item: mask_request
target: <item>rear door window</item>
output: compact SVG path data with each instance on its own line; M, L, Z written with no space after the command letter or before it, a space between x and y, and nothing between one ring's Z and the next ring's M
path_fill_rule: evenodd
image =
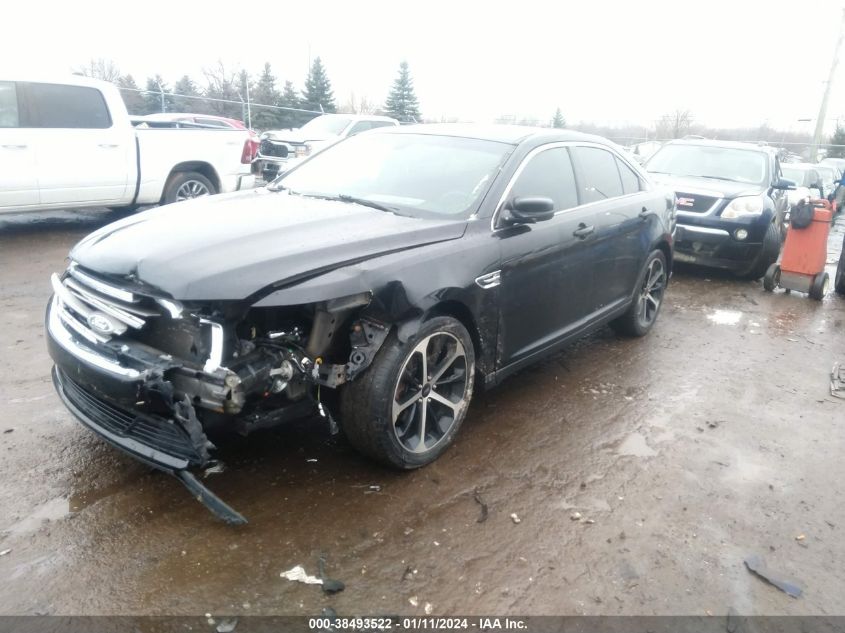
M518 177L511 190L511 197L547 197L554 201L556 211L568 209L578 205L577 189L572 165L569 153L565 147L558 147L542 151L529 160Z
M579 166L580 184L581 190L580 192L582 203L594 202L616 197L623 195L623 188L615 156L609 151L594 147L578 146L573 148L574 157Z
M93 87L40 83L28 83L27 91L34 119L32 127L49 128L66 128L105 129L111 127L112 121L102 93Z
M20 127L20 120L18 106L16 86L14 82L0 81L0 128L16 128Z

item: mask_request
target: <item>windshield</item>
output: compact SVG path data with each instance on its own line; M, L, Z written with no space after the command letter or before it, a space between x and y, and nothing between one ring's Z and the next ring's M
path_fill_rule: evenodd
M508 144L484 140L423 134L370 133L352 137L324 150L272 184L273 189L285 188L296 194L332 197L344 196L379 203L400 214L418 217L467 217L476 210L501 165L513 147Z
M701 145L673 145L669 144L658 151L648 162L646 167L649 172L669 174L679 176L694 176L734 181L743 183L764 184L767 179L767 164L766 155L759 151Z
M782 169L783 177L794 182L799 186L807 186L809 182L808 175L808 171L803 169L782 165Z
M347 117L337 116L318 116L307 123L300 128L303 132L314 133L323 133L335 136L340 135L345 128L347 127L351 120Z

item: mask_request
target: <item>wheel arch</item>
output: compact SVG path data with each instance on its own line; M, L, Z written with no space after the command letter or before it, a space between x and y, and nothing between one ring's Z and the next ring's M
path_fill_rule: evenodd
M202 161L185 161L174 166L168 176L167 181L174 177L176 173L196 172L206 177L212 184L215 188L216 192L220 192L221 184L219 176L213 166L209 163Z
M473 349L476 363L476 372L483 375L487 373L487 369L484 365L484 357L481 340L476 322L471 310L462 302L453 299L439 302L426 311L419 323L438 316L447 316L456 319L465 327L469 334L473 345Z

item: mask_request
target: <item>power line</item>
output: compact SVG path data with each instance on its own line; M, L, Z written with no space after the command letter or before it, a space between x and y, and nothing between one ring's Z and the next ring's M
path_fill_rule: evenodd
M196 99L204 101L209 101L234 104L242 106L245 102L227 99L215 98L197 95L185 95L163 91L157 92L136 88L123 87L117 86L121 91L125 90L147 95L161 95L163 100L163 96L168 96L187 99ZM322 111L310 110L306 109L273 105L251 102L251 106L287 111L298 112L319 115L325 113Z

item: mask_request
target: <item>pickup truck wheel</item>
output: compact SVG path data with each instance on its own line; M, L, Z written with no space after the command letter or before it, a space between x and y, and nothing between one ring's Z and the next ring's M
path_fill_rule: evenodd
M195 172L178 172L171 175L165 187L163 198L163 204L167 204L215 194L217 192L214 186L206 177L199 173Z
M638 279L634 299L626 313L611 322L610 326L619 334L638 337L646 335L655 323L661 307L666 286L668 282L668 276L665 256L661 250L655 250L649 255Z
M460 322L450 317L437 317L424 322L417 334L402 343L393 331L385 342L370 368L360 377L344 386L341 404L341 425L348 440L357 450L387 465L402 469L414 469L434 461L449 447L463 422L472 396L475 365L473 344L467 331Z

